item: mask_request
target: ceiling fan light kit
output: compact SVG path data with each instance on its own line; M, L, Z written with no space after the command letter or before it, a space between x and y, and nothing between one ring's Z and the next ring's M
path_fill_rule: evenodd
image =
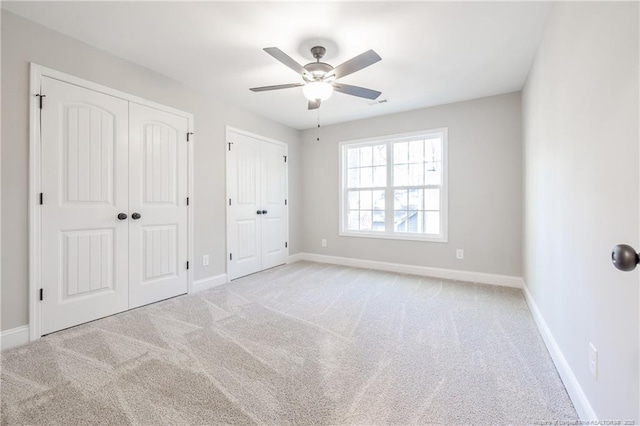
M323 101L329 98L333 91L333 86L329 83L321 81L316 81L307 83L303 87L303 93L307 99L312 101L317 100Z
M371 49L343 63L335 68L329 64L320 61L327 50L321 46L311 47L311 53L316 60L303 66L276 47L268 47L263 50L300 75L305 83L296 83L250 88L251 91L258 92L283 89L303 86L303 93L308 100L308 110L319 108L322 101L328 99L334 91L358 97L374 100L380 96L381 92L361 87L337 83L336 80L367 67L381 60L380 56Z

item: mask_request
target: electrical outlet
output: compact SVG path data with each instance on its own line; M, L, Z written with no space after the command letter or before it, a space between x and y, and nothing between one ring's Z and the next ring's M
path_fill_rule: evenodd
M326 239L322 239L321 242L321 246L323 247L327 247L327 241Z
M210 259L209 255L203 255L202 258L202 265L204 266L208 266L210 261Z
M596 348L593 344L594 343L589 343L589 369L593 377L597 380L598 380L598 352Z
M462 260L463 258L464 260L464 250L462 249L456 249L456 259Z

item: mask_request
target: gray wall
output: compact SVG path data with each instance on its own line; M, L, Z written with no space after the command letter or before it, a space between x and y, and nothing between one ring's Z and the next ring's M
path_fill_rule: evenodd
M28 140L29 62L33 62L194 114L195 118L195 255L195 280L224 273L226 268L225 227L225 124L289 143L290 254L298 252L301 247L300 222L300 208L301 190L299 132L221 102L145 68L136 65L2 10L2 65L2 160L2 245L1 330L28 324ZM202 254L211 254L211 264L205 268L200 265Z
M525 159L525 212L524 279L558 345L599 418L604 419L638 419L638 271L623 274L612 267L609 252L616 243L629 243L638 248L639 220L638 48L638 3L576 3L568 2L555 4L536 59L523 92L523 128ZM588 369L588 347L590 341L599 349L599 378L595 381Z
M303 252L435 267L516 276L521 276L522 212L520 93L502 95L401 113L320 128L320 142L316 141L317 129L302 131L303 153ZM339 236L339 142L435 128L449 127L449 234L448 243L421 242ZM465 249L465 260L455 260L455 248ZM327 238L328 248L322 248L320 241Z

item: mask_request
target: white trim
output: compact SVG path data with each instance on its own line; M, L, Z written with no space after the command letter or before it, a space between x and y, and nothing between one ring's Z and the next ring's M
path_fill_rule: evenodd
M331 256L312 253L299 253L295 255L295 261L304 260L321 263L326 263L354 267L408 274L461 281L486 284L507 287L518 288L522 288L523 282L521 277L503 275L469 271L458 270L403 264L361 259Z
M26 325L3 331L0 334L0 347L2 351L23 345L29 343L29 327L30 326Z
M596 420L599 418L596 414L586 394L582 388L569 363L562 352L536 303L531 294L525 282L523 281L523 290L524 296L552 359L579 416L581 420L586 421Z
M338 235L348 237L355 237L402 240L442 243L448 242L448 127L442 127L433 129L355 140L343 141L339 142L338 163L341 167L338 193L339 197L338 203L339 207ZM393 143L411 140L418 136L426 138L430 135L438 135L442 137L442 181L440 185L420 185L419 187L432 187L440 189L440 218L441 233L437 235L429 234L411 234L393 231L393 216L388 213L392 211L393 199L391 195L394 188L393 181L393 165L389 162L393 157L392 151ZM384 190L387 195L385 212L387 219L385 226L387 230L383 231L355 231L345 229L346 213L345 206L347 201L346 196L347 162L344 154L346 147L374 145L378 143L383 143L387 145L387 184L383 187L365 189Z
M228 282L226 273L225 273L194 281L190 293L194 293L216 287L226 284Z
M122 99L126 101L138 104L183 117L187 119L189 132L194 132L194 118L193 114L182 111L68 74L30 62L30 121L29 144L29 290L28 298L29 302L29 325L28 329L30 342L41 338L41 307L39 301L39 291L41 284L41 216L39 205L39 194L41 190L40 114L39 103L37 96L40 92L42 78L47 77ZM187 240L188 244L187 251L189 260L193 265L194 247L193 229L194 219L194 147L195 139L192 134L188 143L188 195L189 199ZM193 267L187 271L188 287L188 293L193 290Z
M295 253L297 254L289 255L287 263L290 264L290 263L294 263L305 259L303 258L305 254L305 253Z

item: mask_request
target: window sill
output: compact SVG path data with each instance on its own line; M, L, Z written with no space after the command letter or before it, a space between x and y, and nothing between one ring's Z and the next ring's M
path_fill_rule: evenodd
M401 240L408 241L427 242L442 243L447 243L448 241L447 236L432 236L428 237L422 236L415 236L403 234L376 233L354 232L344 231L340 231L338 236L349 237L383 239Z

